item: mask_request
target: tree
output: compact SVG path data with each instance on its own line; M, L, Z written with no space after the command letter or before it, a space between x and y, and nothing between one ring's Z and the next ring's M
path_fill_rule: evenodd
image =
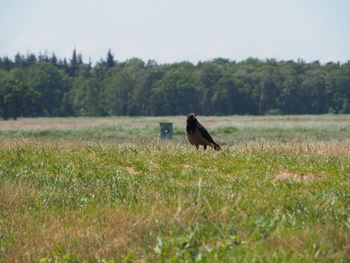
M12 117L15 121L19 116L25 116L30 110L34 105L37 99L38 94L27 86L17 80L16 80L9 77L5 78L0 78L0 113L2 117L6 120Z
M180 114L185 115L191 112L195 112L199 108L198 101L198 93L195 82L191 75L187 73L175 71L168 71L161 80L155 82L152 88L152 94L150 100L152 109L151 114L156 116L161 115L178 115Z
M211 103L214 91L213 87L215 86L217 82L221 79L223 74L224 74L224 68L219 64L212 62L204 62L199 65L198 74L200 85L201 92L200 93L201 110L199 111L203 113L203 114L207 114L211 112L213 112L213 104Z
M50 64L51 63L56 66L58 62L57 58L55 54L56 53L52 53L50 60Z
M29 66L36 63L37 62L37 58L36 58L35 54L31 53L28 53L25 60L25 65L28 66Z
M222 115L235 114L242 114L249 113L251 109L252 105L249 95L246 90L244 83L240 80L229 74L225 74L217 83L213 88L213 95L211 101L212 106L215 110L214 113Z
M5 57L2 59L2 63L1 68L5 70L9 71L15 67L15 65L13 61L9 58L8 57Z
M79 53L79 55L77 55L76 49L74 49L72 54L72 58L70 60L69 69L68 67L68 72L69 76L73 77L77 75L78 74L79 66L80 65L84 62L82 62L82 57Z
M103 115L101 96L101 88L96 78L90 74L86 75L81 74L73 80L73 86L70 92L70 97L73 107L73 111L75 115L80 116L99 116Z
M109 49L107 54L106 63L107 68L111 68L115 66L116 63L115 62L113 54L112 54L110 49Z
M62 102L65 93L69 91L66 78L63 72L56 67L50 63L44 62L40 62L42 63L34 64L27 69L26 79L27 78L26 82L29 87L39 93L38 103L34 116L65 116L65 106Z
M25 64L25 59L20 53L16 53L15 58L15 67L18 67L19 68L24 66Z

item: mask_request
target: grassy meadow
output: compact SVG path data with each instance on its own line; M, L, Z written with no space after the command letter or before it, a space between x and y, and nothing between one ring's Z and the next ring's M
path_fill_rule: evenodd
M350 116L346 115L274 116L256 117L250 116L198 117L224 150L220 151L197 149L187 144L185 132L185 117L46 118L20 119L16 121L0 121L0 262L221 262L350 262ZM160 121L171 121L174 125L174 139L167 141L158 140Z

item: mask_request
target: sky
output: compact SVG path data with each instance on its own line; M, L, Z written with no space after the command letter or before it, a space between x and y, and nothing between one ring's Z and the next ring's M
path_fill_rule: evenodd
M22 54L33 53L54 53L60 58L70 58L74 49L83 56L84 63L90 61L94 63L105 57L109 48L119 62L136 57L145 61L154 60L160 63L171 63L185 61L195 63L220 57L238 61L251 57L262 59L293 60L302 59L307 62L318 60L322 63L333 62L345 62L350 60L350 0L345 0L0 0L0 56L13 57L18 51Z

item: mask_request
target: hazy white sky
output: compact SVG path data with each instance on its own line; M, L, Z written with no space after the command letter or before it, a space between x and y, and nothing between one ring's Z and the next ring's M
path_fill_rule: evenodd
M135 56L144 60L153 59L160 63L169 63L186 60L194 63L219 57L227 58L239 61L248 57L256 57L261 59L272 58L285 60L302 58L308 62L318 60L322 62L333 61L345 62L350 59L350 0L345 0L0 0L0 56L13 56L17 52L25 54L29 52L37 53L46 51L50 53L54 52L59 57L71 57L73 48L82 53L85 63L90 59L94 62L105 56L110 48L118 61L122 61Z

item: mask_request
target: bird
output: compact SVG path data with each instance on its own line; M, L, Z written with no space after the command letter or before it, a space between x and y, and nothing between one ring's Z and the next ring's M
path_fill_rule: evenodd
M213 139L209 133L206 129L197 119L197 115L194 113L189 113L187 116L187 124L186 128L188 139L190 143L190 144L195 145L198 150L200 145L203 145L204 149L205 151L208 145L214 149L215 150L221 150L221 147L216 143L215 143Z

